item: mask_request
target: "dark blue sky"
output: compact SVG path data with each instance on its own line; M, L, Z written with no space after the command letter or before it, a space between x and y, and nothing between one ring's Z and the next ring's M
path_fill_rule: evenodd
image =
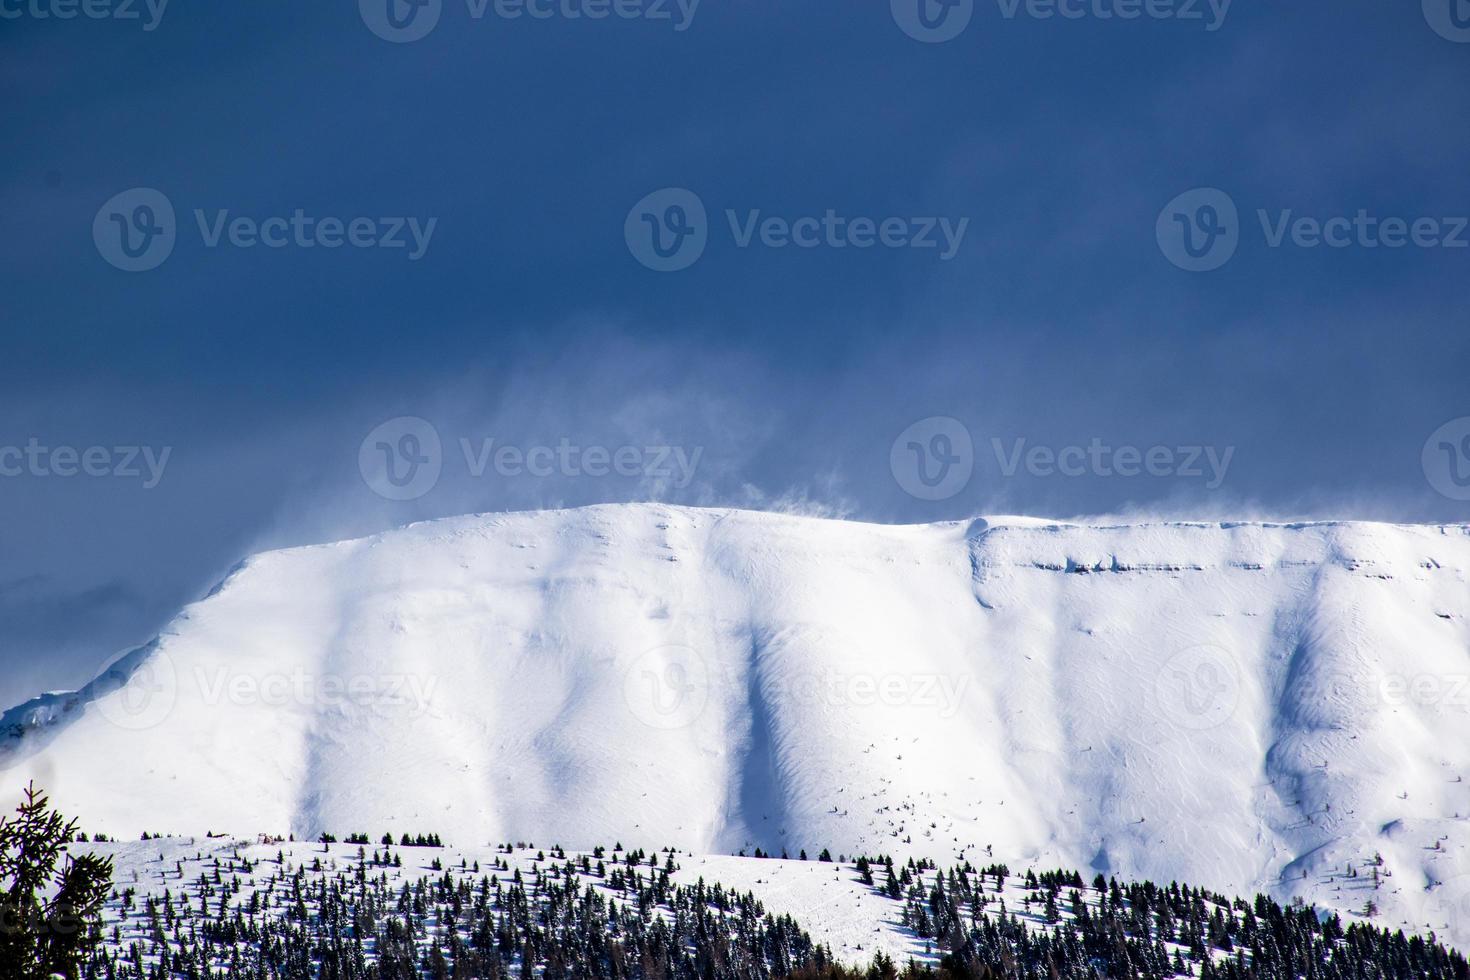
M1233 3L1223 20L1200 0L1199 17L1098 18L1130 0L1071 0L1081 18L1039 17L1035 6L975 0L966 29L944 44L911 38L917 1L774 4L702 0L691 16L570 19L599 0L559 0L551 18L510 18L448 0L422 40L390 44L367 26L388 0L218 5L172 0L156 23L139 0L141 20L37 17L66 0L1 0L0 315L4 336L0 470L5 447L104 448L90 476L49 455L0 477L0 700L82 682L101 661L148 636L243 554L454 513L635 499L795 508L891 522L1001 513L1467 520L1454 478L1470 471L1470 441L1450 421L1470 416L1470 248L1449 247L1470 207L1470 45L1446 1ZM687 485L642 458L640 475L591 476L558 463L549 477L495 465L476 477L459 441L517 446L679 447L702 452ZM388 236L397 217L435 223L423 249L207 244L218 220L289 218L299 209L310 221L372 219L363 241ZM368 432L398 415L425 418L442 441L437 482L408 501L373 492ZM942 247L775 247L737 235L752 220L828 214L919 232L930 222ZM906 426L937 415L955 419L972 442L967 481L928 494L900 472ZM662 188L687 188L705 209L703 254L679 272L646 269L624 230L668 221ZM1058 452L1093 445L1168 450L1155 476L1090 461L1072 476L1037 461L1006 471L1017 447ZM117 268L119 239L167 218L138 212L134 187L156 191L174 211L172 252L147 272ZM1209 231L1197 188L1218 188L1235 209L1212 271L1191 271L1169 229ZM1282 220L1352 218L1363 210L1374 223L1336 226L1343 247L1313 246L1310 227L1269 240ZM127 475L122 447L170 450L157 486ZM1231 454L1220 480L1185 474L1192 446ZM1435 221L1399 248L1378 239L1387 218ZM937 218L964 232L947 259ZM935 424L920 423L916 445L937 452Z

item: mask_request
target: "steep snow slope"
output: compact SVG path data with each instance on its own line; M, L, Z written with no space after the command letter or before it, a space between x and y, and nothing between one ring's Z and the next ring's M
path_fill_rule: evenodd
M608 840L727 853L746 846L923 853L1065 866L1360 907L1371 897L1391 921L1470 931L1470 624L1470 528L1357 524L1077 526L1014 518L905 528L645 505L455 519L413 526L373 538L255 556L145 648L75 695L47 695L4 716L14 733L0 757L7 792L33 777L92 829L133 836L140 831L433 831L460 842L533 838L578 847Z

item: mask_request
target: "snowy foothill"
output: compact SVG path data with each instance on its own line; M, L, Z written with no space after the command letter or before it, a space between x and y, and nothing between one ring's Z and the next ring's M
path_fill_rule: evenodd
M610 844L591 854L523 843L466 848L330 843L213 837L171 836L131 842L79 843L72 847L112 858L114 865L114 893L102 916L111 951L154 948L156 924L143 912L150 899L202 924L223 908L265 918L290 918L297 893L310 898L326 882L364 876L384 880L388 894L448 875L473 887L483 879L507 883L518 873L525 882L574 880L614 901L631 902L630 896L612 885L611 871L627 861L628 851ZM668 848L650 853L652 863L638 869L644 877L655 876L672 861L671 881L677 885L719 885L732 894L752 894L770 915L791 917L840 962L864 968L880 953L897 962L937 963L941 952L933 938L923 938L903 922L904 902L881 891L881 878L868 885L852 861L689 854ZM1022 872L1012 872L1002 886L990 885L986 914L1014 916L1030 930L1044 932L1050 928L1038 901L1031 905ZM946 872L943 868L913 871L909 886L926 892ZM1089 906L1096 907L1099 896L1084 888ZM289 887L302 874L303 888ZM580 870L568 876L568 864Z

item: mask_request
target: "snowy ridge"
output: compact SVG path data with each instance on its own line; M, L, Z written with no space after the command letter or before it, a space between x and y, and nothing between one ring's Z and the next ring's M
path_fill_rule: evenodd
M465 844L518 838L728 852L747 847L910 853L1000 861L1196 883L1231 893L1267 892L1348 910L1374 899L1385 923L1434 928L1463 945L1470 936L1470 582L1470 528L1343 523L1078 525L1009 518L902 527L656 505L618 505L567 511L469 517L416 525L364 540L257 555L112 676L73 695L51 695L5 714L4 791L35 778L91 831L281 833L432 830Z

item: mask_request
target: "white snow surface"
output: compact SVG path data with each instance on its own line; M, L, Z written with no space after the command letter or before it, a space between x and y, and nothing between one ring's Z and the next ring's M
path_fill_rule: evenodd
M752 892L771 914L792 916L818 942L847 964L867 966L878 951L899 962L937 960L933 946L902 925L902 903L863 883L853 864L677 853L673 882L678 885L719 884L738 893ZM357 845L294 842L265 844L230 838L171 837L146 841L77 844L72 851L96 853L114 860L114 896L103 909L105 926L127 923L120 941L108 944L124 951L134 939L147 943L146 919L139 915L123 916L119 892L134 889L138 908L149 895L160 901L171 892L179 909L199 907L198 878L212 874L217 861L233 866L233 859L244 858L256 866L253 874L228 871L226 877L241 877L245 890L231 898L235 908L247 901L251 891L263 891L282 866L274 863L281 854L287 870L305 869L314 881L360 864ZM545 872L564 864L531 844L506 853L496 845L436 848L396 847L390 848L403 862L402 868L371 866L371 875L385 877L395 891L404 884L442 875L429 864L434 858L457 878L495 875L495 861L504 861L532 881L538 867ZM1047 928L1040 913L1023 911L1024 884L1019 875L1008 879L1004 893L1009 913L1021 916L1031 929ZM279 913L289 906L290 892L280 888L273 911ZM606 879L583 875L582 881L596 885L612 898ZM479 875L461 870L461 862L481 865ZM606 855L609 869L625 856L609 851ZM376 854L381 848L369 844L365 851ZM668 854L656 854L661 868ZM575 862L583 855L569 854Z
M582 848L609 841L714 854L751 848L931 855L1193 883L1231 894L1261 891L1349 911L1374 898L1385 921L1470 943L1470 527L1343 523L1164 523L1098 526L1009 517L916 526L883 526L764 513L612 504L575 510L474 516L413 525L372 538L256 555L150 645L125 657L79 693L46 695L6 713L0 743L0 785L8 795L33 778L89 831L192 833L436 832L462 846L523 838ZM1382 860L1377 888L1365 876L1376 853Z

